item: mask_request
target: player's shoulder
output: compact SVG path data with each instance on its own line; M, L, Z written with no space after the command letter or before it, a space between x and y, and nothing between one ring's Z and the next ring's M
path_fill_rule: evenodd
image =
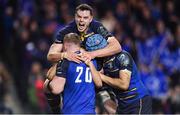
M72 22L71 20L70 24L69 22L67 26L72 27L76 27L76 23L74 19Z
M90 27L94 28L92 27L97 27L102 26L102 23L101 22L94 19L93 19L90 24Z
M67 24L67 25L60 29L59 28L59 32L70 30L76 29L76 24L74 20L70 22Z
M69 33L73 32L76 33L77 29L75 21L73 21L71 22L64 27L62 28L57 29L57 31L56 31L54 36L56 44L57 43L63 43L64 36Z
M116 58L121 64L126 65L131 63L132 62L132 58L130 54L130 53L127 52L123 50L124 51L122 51L116 55Z
M75 29L76 28L76 24L75 20L74 20L70 22L65 26L64 30L65 28L68 29Z
M127 51L123 50L121 52L117 54L117 57L118 59L131 58L130 52L129 54Z
M61 60L59 61L57 66L60 67L67 67L69 65L69 61L66 59Z

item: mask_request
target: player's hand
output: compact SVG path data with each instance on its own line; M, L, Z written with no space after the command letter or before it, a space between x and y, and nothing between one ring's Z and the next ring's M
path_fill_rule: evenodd
M104 69L102 68L99 72L99 73L104 74Z
M95 58L93 54L93 53L85 51L83 52L82 53L83 58L85 58L87 60L91 60Z
M83 62L88 66L90 66L91 62L92 64L91 60L88 60L88 59Z
M103 75L100 71L99 73L102 81L104 80L104 73Z
M71 52L65 52L64 57L65 58L70 61L73 61L77 63L81 63L81 58L78 54Z
M88 66L90 66L91 62L92 63L89 57L88 59L86 55L83 54L85 53L81 53L77 55L80 56L82 61Z
M83 59L82 57L82 59L87 66L90 66L91 62L92 64L91 60L87 59Z
M84 57L83 53L78 54L79 58L80 56L81 61L83 61L86 65L90 66L89 65L90 60L85 57Z

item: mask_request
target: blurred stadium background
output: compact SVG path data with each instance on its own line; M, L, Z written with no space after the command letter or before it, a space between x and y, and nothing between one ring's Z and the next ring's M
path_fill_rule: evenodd
M53 42L53 36L57 29L64 27L67 23L73 19L75 7L81 3L87 3L94 7L95 13L95 18L101 21L107 29L113 33L121 44L124 50L130 52L138 65L143 81L149 90L153 98L153 113L171 114L180 113L180 0L99 0L0 0L0 113L50 113L50 111L43 94L42 87L46 72L50 65L46 58L47 53L50 46Z

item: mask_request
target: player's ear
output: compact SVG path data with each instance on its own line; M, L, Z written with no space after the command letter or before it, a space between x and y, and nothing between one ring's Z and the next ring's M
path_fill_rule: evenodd
M67 50L67 46L64 42L63 47L63 51L66 51Z
M90 16L90 23L93 19L93 16Z

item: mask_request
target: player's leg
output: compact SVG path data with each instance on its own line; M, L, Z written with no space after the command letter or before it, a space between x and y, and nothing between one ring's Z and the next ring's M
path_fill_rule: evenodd
M124 105L124 104L118 106L117 113L118 114L152 114L152 103L151 98L150 96L146 96L142 98L129 104Z
M100 102L104 109L106 113L111 114L115 114L116 113L117 105L116 101L115 100L115 96L112 91L110 95L110 92L106 91L108 90L102 90L104 91L99 91L97 94L97 96L100 100Z
M141 111L138 111L142 114L152 114L152 100L151 96L146 96L142 98L142 102L139 103L143 105L142 106Z

